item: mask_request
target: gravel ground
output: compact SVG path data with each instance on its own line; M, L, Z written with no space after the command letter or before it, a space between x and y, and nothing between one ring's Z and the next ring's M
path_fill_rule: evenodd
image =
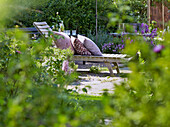
M113 70L113 72L115 75L114 77L110 77L109 72L110 71L102 71L102 72L98 74L94 74L89 72L91 66L94 66L107 67L103 64L105 63L98 63L86 62L85 66L83 63L84 62L76 62L76 63L78 66L77 72L78 72L80 76L78 81L74 82L67 87L68 89L72 89L77 91L77 92L81 94L85 94L99 96L106 90L110 93L113 93L114 91L114 84L120 84L124 81L127 80L127 74L132 72L128 69L128 68L121 64L119 64L120 68L120 74L118 75L116 75L116 70ZM82 88L86 88L87 89L87 93L83 92Z

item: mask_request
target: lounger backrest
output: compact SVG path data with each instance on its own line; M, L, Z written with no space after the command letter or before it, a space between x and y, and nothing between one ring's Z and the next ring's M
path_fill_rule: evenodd
M34 22L33 24L38 31L43 35L46 37L48 37L48 35L49 31L53 31L52 30L49 25L45 22Z

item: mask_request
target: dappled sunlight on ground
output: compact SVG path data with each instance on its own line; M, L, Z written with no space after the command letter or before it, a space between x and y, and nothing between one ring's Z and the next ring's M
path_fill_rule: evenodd
M79 75L79 80L74 82L67 87L69 89L75 90L77 92L81 94L85 94L99 96L103 94L103 92L107 91L109 93L113 93L114 91L114 84L121 84L121 82L127 81L127 75L131 72L128 67L125 66L120 64L120 72L122 72L118 75L116 74L116 70L113 70L113 71L115 75L116 76L110 77L109 71L106 69L97 74L91 73L89 71L91 66L96 66L105 67L104 63L94 63L88 62L84 65L80 62L76 63L77 64L79 65L77 72L78 72L80 76ZM87 89L87 93L86 93L81 89L85 88Z

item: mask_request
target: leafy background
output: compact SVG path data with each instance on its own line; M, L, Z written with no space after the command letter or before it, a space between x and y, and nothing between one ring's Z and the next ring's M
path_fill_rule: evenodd
M18 2L23 3L22 6L23 11L21 11L14 17L10 20L9 19L7 20L11 23L8 23L8 27L14 27L14 25L18 24L22 26L31 27L35 21L45 21L49 24L52 25L52 17L56 17L56 12L59 12L59 14L64 23L66 29L72 30L76 29L78 33L85 34L86 36L90 29L92 33L95 33L95 29L96 21L95 23L96 13L96 5L95 0L69 0L71 1L63 0L48 0L41 2L43 1L31 1L24 4L24 1L20 2L21 1L17 0ZM102 28L106 28L109 20L107 16L108 12L113 12L117 13L119 9L119 3L115 0L116 1L108 0L98 0L98 26ZM129 15L135 19L133 22L137 23L146 22L146 8L147 10L146 0L139 0L131 1L129 0L123 3L127 5L126 7L130 7L128 11L124 12ZM114 32L116 29L110 26L110 29L108 26L108 31ZM124 20L124 23L129 22L128 20ZM19 4L15 3L16 7L19 6L17 5ZM122 8L126 6L123 6L122 4Z
M160 44L164 46L159 52L155 52L146 42L143 37L133 37L137 39L132 44L130 39L126 39L126 46L124 52L134 57L134 60L128 63L128 65L133 72L127 76L128 80L120 85L115 84L115 89L113 94L108 94L107 91L100 97L81 95L79 95L76 91L64 89L67 85L78 79L77 74L73 72L69 74L65 73L61 68L62 61L72 57L72 53L68 50L61 50L51 47L52 38L45 39L41 38L37 40L30 40L26 34L16 29L5 29L1 29L0 36L0 117L0 126L5 127L20 127L18 126L27 127L62 127L66 126L81 127L91 127L96 126L101 127L105 126L128 127L156 127L169 127L170 111L169 79L170 71L170 33L166 30L162 35L162 40ZM4 8L0 8L0 12L2 13L0 23L2 28L6 28L9 24L13 25L13 21L23 21L18 17L24 11L26 7L32 9L37 7L39 10L44 9L39 6L31 2L18 0L14 1L6 1L0 0ZM127 17L125 18L119 18L115 22L124 21L126 18L129 19L125 11L130 9L126 6L123 12ZM140 57L143 61L141 62L136 56L137 51L141 52ZM21 12L12 7L19 7L20 3L22 4ZM18 20L9 20L8 17L14 18L18 18ZM108 19L114 18L114 11ZM26 24L30 20L25 20L22 24ZM63 3L67 1L55 1L58 3ZM45 1L42 5L46 5L49 1ZM124 3L117 3L119 5L124 5ZM107 126L106 121L110 121ZM10 12L14 9L16 12ZM119 11L121 13L121 7Z

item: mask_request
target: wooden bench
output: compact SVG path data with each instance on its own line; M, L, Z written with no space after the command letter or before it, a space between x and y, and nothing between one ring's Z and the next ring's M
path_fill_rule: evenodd
M117 73L120 73L119 66L118 67L118 62L126 62L130 60L131 58L127 56L129 55L123 54L102 54L102 56L95 56L91 55L93 56L78 55L74 55L72 60L75 61L84 61L99 62L104 62L105 64L108 68L110 72L111 77L112 76L115 74L113 74L113 70L111 64L112 62L116 68ZM42 35L45 35L45 37L49 37L48 36L49 31L53 31L52 30L46 22L34 22L33 24Z

